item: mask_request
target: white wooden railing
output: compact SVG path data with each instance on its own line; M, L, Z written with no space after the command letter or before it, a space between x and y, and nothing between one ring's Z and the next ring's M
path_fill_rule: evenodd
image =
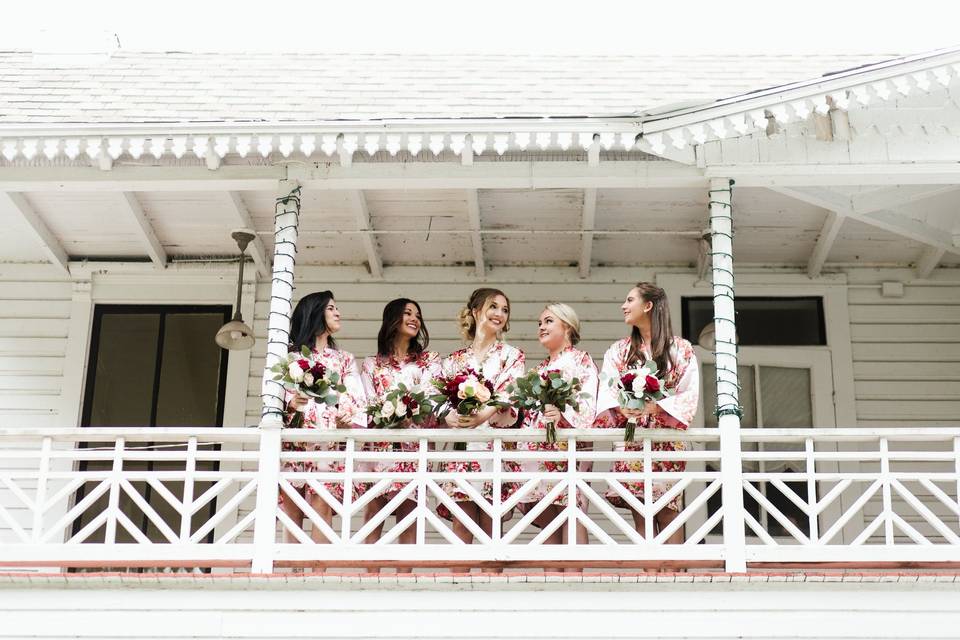
M739 469L722 468L717 430L640 431L641 451L613 451L623 435L621 430L561 430L568 449L556 452L517 450L517 442L539 441L543 433L518 430L282 431L278 434L252 429L0 429L0 567L229 567L266 573L283 566L312 565L348 567L391 566L436 567L452 566L599 567L682 566L729 569L730 558L746 558L748 566L916 566L957 564L960 558L960 429L766 429L742 431ZM489 531L475 525L442 489L445 482L455 482L492 519ZM328 525L292 487L306 481L336 514ZM396 481L404 483L396 498L368 520L363 515L379 488ZM285 461L342 461L344 472L285 472ZM543 544L561 526L573 533L579 522L589 533L589 543ZM661 531L655 529L653 515L678 494L683 505L676 519ZM544 530L531 522L560 494L567 494L566 508ZM449 522L436 515L440 503L474 533L474 544L462 544ZM281 441L338 443L339 451L281 452ZM732 481L743 487L744 509L724 510L721 487ZM372 462L399 459L416 462L415 473L371 472ZM289 519L277 505L278 493L300 505L308 516L302 524ZM639 533L629 510L613 507L603 494L615 492L646 518ZM482 460L485 472L447 473L444 463L456 460ZM370 441L416 442L416 451L369 451ZM548 494L519 514L517 504L530 499L535 484L545 480L553 484ZM644 472L618 473L611 470L613 460L643 460ZM339 502L326 485L374 485L363 496L347 490ZM490 451L453 451L451 442L492 442ZM407 498L417 505L400 523L390 519L393 508ZM533 470L542 459L567 462L567 471L550 473ZM657 451L654 442L684 441L686 451ZM684 471L657 471L656 461L685 461ZM416 529L416 544L399 545L398 536L409 525ZM746 529L746 544L732 548L728 534ZM369 533L382 522L386 524L378 543L364 544ZM652 496L653 482L672 486L657 502ZM503 501L497 488L507 482L520 487ZM644 482L644 491L636 497L622 485L626 482ZM665 542L678 529L684 532L682 545ZM493 489L490 501L477 489L488 482ZM506 462L519 462L522 471L504 471ZM307 535L316 527L319 545Z

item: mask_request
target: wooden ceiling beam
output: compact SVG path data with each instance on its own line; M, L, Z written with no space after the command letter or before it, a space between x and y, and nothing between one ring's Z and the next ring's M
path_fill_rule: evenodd
M167 255L140 203L135 194L131 192L122 192L121 197L126 211L136 224L141 241L153 263L158 267L163 268L167 267Z
M22 193L8 192L0 192L0 204L14 210L27 224L43 252L51 263L61 269L64 273L69 274L69 257L61 243Z
M348 198L354 211L358 230L365 232L361 236L367 256L368 266L372 277L379 279L383 277L383 268L382 261L373 232L372 222L365 196L362 190L350 190L348 194Z
M823 226L819 235L813 252L808 262L808 277L815 278L819 276L826 261L844 220L845 216L834 211L828 211Z
M917 261L915 269L917 279L928 279L945 254L945 250L935 247L927 247Z
M226 202L233 213L240 227L256 231L252 217L239 191L227 191L225 195ZM262 239L257 234L248 246L252 258L256 267L257 273L260 278L267 278L272 272L271 264Z
M813 205L905 238L950 252L958 252L960 248L954 243L950 233L946 230L928 224L891 210L883 210L861 213L854 210L849 196L823 188L768 187L773 191Z
M581 253L579 263L579 274L581 278L586 278L590 275L596 211L597 197L597 188L589 188L584 190L583 203L581 221L581 229L582 233L581 238Z
M478 189L469 189L467 192L467 211L471 240L474 256L474 260L476 275L481 278L485 277L486 271L482 240L481 221L479 198Z

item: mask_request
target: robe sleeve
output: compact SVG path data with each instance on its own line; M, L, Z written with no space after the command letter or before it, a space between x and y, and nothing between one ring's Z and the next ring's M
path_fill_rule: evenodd
M366 394L364 390L364 386L353 355L343 351L342 380L347 390L341 395L338 405L337 420L340 426L366 428L367 424L366 405Z
M596 366L589 354L585 352L577 351L573 353L578 357L574 365L573 375L581 380L581 391L586 395L579 403L579 410L569 407L562 413L567 426L580 429L593 427L596 414L599 374Z
M677 350L677 361L675 365L680 372L680 377L672 393L665 398L656 403L666 415L660 418L666 425L684 429L691 424L698 409L699 397L699 365L692 347L684 341Z
M494 382L494 395L497 400L504 402L509 402L508 386L518 378L523 376L525 372L525 356L522 350L513 348L504 365ZM517 420L519 414L515 407L510 406L496 412L489 420L489 424L494 427L511 427Z

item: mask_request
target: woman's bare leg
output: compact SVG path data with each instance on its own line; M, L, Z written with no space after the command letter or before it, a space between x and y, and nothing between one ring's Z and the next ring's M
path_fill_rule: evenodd
M416 544L417 538L417 530L415 522L411 524L399 534L398 540L400 544ZM406 500L396 508L395 514L397 522L401 521L416 509L416 503L411 500ZM401 567L397 569L397 573L412 573L412 567Z
M280 505L281 510L296 524L302 527L304 515L298 506L286 495ZM282 527L282 539L283 543L288 544L296 543L297 539L291 531L285 527Z
M364 525L369 522L386 506L387 502L385 497L381 496L374 499L365 506L364 513ZM382 534L384 524L382 520L377 526L372 529L365 539L365 544L372 544L378 541Z
M658 533L668 527L678 516L679 512L669 508L665 508L656 514L656 523ZM681 526L666 539L666 544L682 544L684 540L684 527Z
M454 534L461 540L467 544L472 544L474 536L472 532L456 516L452 516L453 520L452 527ZM458 506L463 510L470 519L479 524L480 520L479 507L475 504L471 502L457 502ZM455 573L470 573L470 567L468 566L453 566L449 569Z

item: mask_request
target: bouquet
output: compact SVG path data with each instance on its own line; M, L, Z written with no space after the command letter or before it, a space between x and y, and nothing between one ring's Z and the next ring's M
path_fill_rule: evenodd
M323 364L314 360L312 351L304 345L300 353L292 352L288 354L286 359L274 365L271 370L276 374L272 380L281 382L285 388L301 395L313 398L330 406L338 405L340 394L345 392L346 388L337 372L328 370ZM289 427L294 428L301 428L304 421L301 408L291 418Z
M493 384L471 368L467 368L459 373L448 376L441 376L432 380L432 384L439 392L430 399L435 403L438 420L443 420L451 410L456 410L458 415L466 416L475 414L486 406L506 406L505 403L493 400L494 390ZM456 443L455 450L464 450L465 446L461 443Z
M392 429L404 427L407 421L415 425L421 425L433 411L434 407L431 400L424 391L412 388L401 382L384 394L380 400L369 405L367 411L370 421L374 428L383 428Z
M527 411L543 411L546 405L553 405L563 412L568 406L579 411L579 403L588 398L589 394L582 392L582 383L578 378L566 379L560 370L549 370L541 373L536 370L532 370L525 375L519 378L509 387L511 403L521 409ZM546 442L553 445L556 441L556 424L547 421Z
M664 380L657 376L658 370L654 361L649 360L640 367L629 369L620 374L620 378L615 381L618 391L618 400L621 408L628 409L642 409L646 402L660 400L667 397ZM637 419L633 417L628 419L625 435L625 441L630 442L634 440Z

